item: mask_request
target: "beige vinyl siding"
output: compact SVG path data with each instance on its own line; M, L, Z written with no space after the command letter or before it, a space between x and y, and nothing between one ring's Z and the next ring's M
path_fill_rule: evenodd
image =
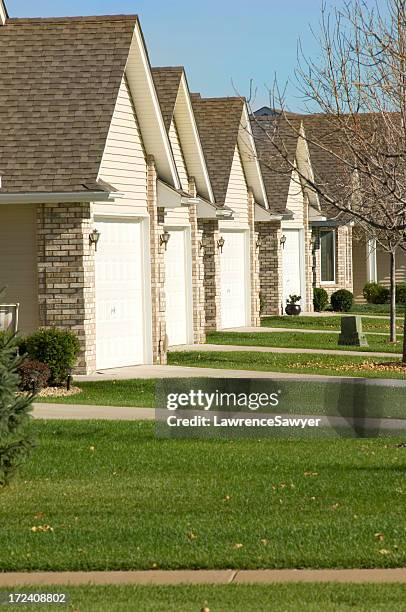
M388 287L390 286L390 257L388 253L378 248L377 253L377 273L378 283L382 284ZM406 253L399 249L396 256L396 284L406 284Z
M25 334L33 331L39 326L38 297L37 267L36 222L36 205L9 204L0 206L0 288L6 286L6 293L0 297L0 303L20 303L19 318L19 330Z
M228 187L225 201L225 205L229 207L234 211L235 223L244 224L248 224L248 195L246 182L238 146L236 146L233 159ZM227 227L231 228L231 224Z
M169 137L175 161L176 166L179 176L182 188L184 191L188 192L189 188L188 181L188 176L185 162L183 154L181 147L179 136L176 124L174 119L173 119L170 126L169 133Z
M164 223L166 227L173 226L189 226L189 212L188 207L180 207L172 209L166 209L165 219Z
M288 194L287 205L288 210L293 212L295 221L303 223L304 219L304 202L303 191L301 187L299 177L296 171L294 171L290 182Z
M147 210L147 166L139 127L134 107L132 103L128 86L125 77L123 77L107 140L100 171L100 177L125 194L125 197L117 201L117 205L131 205L144 214Z

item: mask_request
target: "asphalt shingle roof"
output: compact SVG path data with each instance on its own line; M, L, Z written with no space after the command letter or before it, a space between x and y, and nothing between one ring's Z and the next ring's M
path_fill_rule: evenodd
M183 72L183 67L153 67L152 72L153 78L159 101L166 129L169 131L173 116L177 97L178 95L180 83Z
M291 166L278 151L278 147L282 149L287 156L290 163L294 163L299 136L297 132L300 127L300 121L291 120L292 128L283 118L270 115L251 117L251 123L261 170L271 212L282 214L287 214L287 201L292 172Z
M192 94L191 98L194 112L213 190L216 202L222 206L225 202L226 195L229 182L234 153L237 142L239 129L241 124L244 102L244 98L203 98L198 94Z
M2 192L67 192L106 188L96 182L106 140L137 19L134 15L120 16L38 19L8 19L0 29L0 174L2 178Z

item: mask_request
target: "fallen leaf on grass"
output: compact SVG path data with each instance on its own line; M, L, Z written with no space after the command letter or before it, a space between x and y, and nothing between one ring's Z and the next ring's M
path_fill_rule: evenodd
M191 532L187 533L187 535L188 539L192 541L192 540L196 540L198 538L197 534L194 533L194 532Z
M241 543L237 543L233 545L234 550L235 549L239 549L243 548L244 545Z
M381 555L387 555L391 554L391 551L387 549L380 549L379 552Z
M377 533L375 533L374 536L378 541L383 541L385 536L384 535L383 533L379 532Z
M304 474L305 477L314 477L318 476L318 473L316 472L309 471L305 471Z
M31 527L31 531L34 532L53 532L54 530L52 526L48 525L37 525L39 526L35 526Z

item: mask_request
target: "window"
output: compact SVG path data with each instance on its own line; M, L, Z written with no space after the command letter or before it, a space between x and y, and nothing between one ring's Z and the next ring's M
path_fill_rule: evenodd
M321 264L321 282L328 283L335 283L335 247L336 239L334 230L322 230L320 236Z

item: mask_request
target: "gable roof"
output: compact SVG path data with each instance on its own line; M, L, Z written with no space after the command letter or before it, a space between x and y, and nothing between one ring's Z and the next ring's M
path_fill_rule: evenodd
M213 98L207 99L201 98L200 94L192 94L191 99L205 155L216 202L220 204L224 204L226 197L234 154L238 139L238 134L241 122L244 102L242 98Z
M283 147L290 163L295 163L299 139L299 135L295 130L300 130L300 120L294 121L294 131L280 116L268 115L257 115L251 119L252 128L257 148L259 162L271 211L280 214L289 214L287 207L287 202L292 176L292 168L276 147ZM272 143L275 137L277 146Z
M0 194L17 193L106 191L107 187L98 182L98 174L124 70L128 70L130 90L143 97L147 119L142 118L144 124L155 124L147 131L147 151L155 156L159 173L170 183L179 186L174 162L149 69L149 63L137 16L133 15L111 16L28 19L8 19L0 29L0 122L2 126L0 142L0 175L3 179Z
M151 70L162 112L166 129L168 132L172 121L181 80L184 71L183 67L153 67Z
M201 140L192 106L190 93L185 72L183 67L159 67L151 69L161 108L162 113L168 134L173 120L175 123L189 176L194 178L198 194L214 204L214 195L202 146Z
M69 192L86 190L84 184L93 189L97 189L98 172L121 80L126 63L137 16L43 19L8 19L5 26L0 28L0 122L2 126L0 142L0 174L2 178L2 192Z

